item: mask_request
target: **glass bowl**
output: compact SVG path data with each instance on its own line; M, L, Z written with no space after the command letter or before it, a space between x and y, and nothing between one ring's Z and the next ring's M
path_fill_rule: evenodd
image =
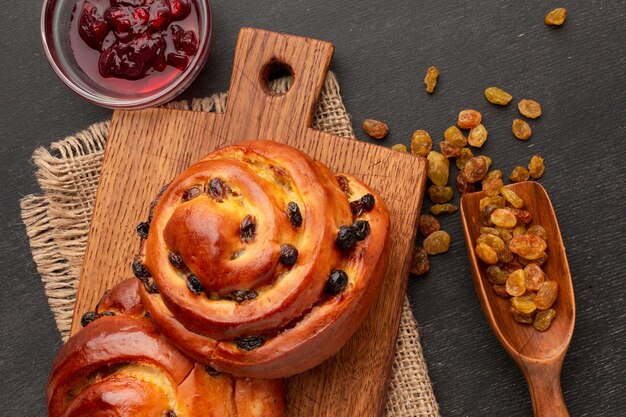
M95 104L114 109L140 109L159 105L174 99L192 83L202 69L209 54L212 34L212 17L210 5L208 0L194 0L198 18L198 50L184 71L179 71L165 82L152 86L145 83L136 84L137 88L133 88L135 81L121 80L127 88L111 88L99 83L91 77L79 66L71 46L70 37L70 25L74 9L80 0L45 0L43 6L41 17L41 34L44 51L49 62L56 74L69 88L82 97Z

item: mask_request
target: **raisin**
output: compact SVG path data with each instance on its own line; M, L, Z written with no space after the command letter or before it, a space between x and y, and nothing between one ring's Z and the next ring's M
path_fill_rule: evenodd
M171 410L168 410L164 412L164 417L177 417L177 413L175 411Z
M154 280L154 279L150 277L151 278L145 278L147 279L143 280L142 279L145 290L150 294L156 294L158 293L158 289Z
M453 144L462 148L467 145L467 140L459 128L455 126L450 126L444 133L445 141L449 142Z
M365 119L363 122L362 127L366 134L371 137L378 140L384 139L388 135L389 129L387 124L381 121L373 119Z
M550 308L554 303L556 299L558 292L558 285L556 281L544 281L540 286L538 290L534 301L537 306L540 310L545 310Z
M437 83L437 79L439 75L439 69L435 66L430 66L427 70L425 78L424 77L424 82L426 86L426 89L427 93L431 94L433 93Z
M472 128L469 133L468 138L468 144L474 147L481 148L484 144L487 139L488 135L486 128L482 124L478 124L478 125Z
M483 183L483 190L487 196L495 196L499 194L500 190L503 186L504 185L502 180L500 179L494 179Z
M298 251L296 247L290 244L284 244L280 246L280 255L279 259L282 264L286 266L290 266L294 265L297 261L298 257Z
M336 239L336 244L340 249L345 250L353 248L357 242L357 235L354 229L350 226L341 226L338 231Z
M456 158L456 165L459 170L461 170L469 160L473 158L474 156L470 148L462 148L461 151L460 155Z
M516 216L509 210L505 208L497 208L491 215L491 221L497 226L508 228L512 228L516 226L517 220Z
M514 182L518 182L527 181L529 178L530 174L528 170L524 167L522 166L516 166L509 177L510 181Z
M348 282L348 277L345 271L339 269L335 269L331 271L331 272L324 288L324 292L329 295L334 296L342 292Z
M483 243L491 247L497 253L505 250L505 244L503 240L499 237L491 234L485 234L479 236L476 241L478 243Z
M452 214L458 210L457 206L449 203L446 203L442 204L436 204L431 207L430 210L434 215L439 215L444 213L448 214Z
M92 322L98 319L99 315L94 311L89 311L85 313L84 313L82 317L81 318L81 327L85 327Z
M516 226L512 231L512 235L515 236L521 235L526 233L527 231L525 226L523 225L519 225L521 226Z
M186 283L189 290L198 295L202 293L205 289L203 285L197 277L197 276L193 274L189 274L187 277Z
M524 269L525 274L525 278L526 288L529 290L537 291L545 280L545 274L538 264L533 263L529 263Z
M518 104L519 113L528 118L534 119L540 117L542 113L540 104L534 100L526 99L522 99Z
M544 158L538 155L534 155L531 160L528 166L529 174L533 179L537 179L541 178L545 171L545 165Z
M537 307L533 301L524 297L518 297L514 296L511 300L511 304L514 309L519 312L526 315L532 315L536 311Z
M494 225L491 219L491 216L494 211L499 208L497 205L493 204L488 204L480 210L479 219L481 224L485 226L492 226Z
M488 171L492 164L492 160L489 156L485 155L480 155L479 157L484 159L486 163L487 167L487 171ZM484 180L484 177L483 178Z
M192 186L184 191L182 198L183 201L188 201L200 195L202 192L201 188L197 186Z
M439 144L440 149L442 154L447 158L453 158L459 156L461 153L462 147L451 143L446 141L440 141Z
M362 215L364 211L363 205L361 201L359 200L354 200L356 201L352 201L349 203L351 211L354 217L358 217Z
M242 221L240 225L240 237L243 242L249 242L255 239L256 231L256 219L250 215L246 215Z
M301 226L303 222L303 220L299 207L294 201L288 203L286 211L291 224L295 227L297 228Z
M241 302L252 300L257 298L258 294L256 291L250 290L236 290L231 292L230 297L230 298L238 303L243 303Z
M546 241L534 234L526 234L522 235L516 236L511 239L510 246L511 251L518 255L531 260L540 258L547 247Z
M363 206L363 209L368 212L372 210L375 204L375 199L373 195L368 193L368 194L363 195L360 200Z
M433 255L447 252L449 249L451 239L449 234L445 231L439 230L432 233L427 237L423 240L423 246L425 250L429 255Z
M500 233L496 228L490 227L480 227L480 229L479 230L481 235L488 234L495 235L493 236L501 237L500 234Z
M175 267L181 269L185 267L185 266L184 262L182 258L179 254L172 252L171 251L168 255L169 262Z
M218 371L214 368L210 366L206 365L204 367L206 372L211 376L215 376L219 375L220 372Z
M348 196L352 195L350 188L348 179L345 176L339 175L337 176L336 177L337 181L342 191Z
M489 282L495 285L503 285L507 283L508 273L503 270L497 266L492 265L487 268L486 273Z
M414 248L410 268L410 273L416 275L423 275L429 271L429 262L428 255L426 251L423 247L419 246Z
M511 297L506 291L505 286L503 285L493 285L492 288L495 294L500 297L503 298L507 299Z
M498 257L496 251L485 243L478 243L475 248L475 252L478 257L484 262L490 265L494 265L498 263Z
M503 172L500 170L492 170L487 172L487 173L481 182L483 184L484 184L489 181L496 179L502 179L503 177Z
M526 291L525 280L525 273L523 269L519 269L510 273L507 279L506 284L506 289L509 294L515 297L523 295Z
M512 230L497 226L496 228L500 234L501 238L506 242L510 241L511 240L513 236L511 231Z
M455 181L455 185L460 194L463 195L470 193L475 191L475 187L473 183L469 183L465 180L461 174L457 174Z
M527 233L536 235L547 241L547 233L545 229L542 226L538 225L533 225L528 228Z
M467 182L471 183L475 183L479 181L484 177L487 172L487 163L485 159L480 157L474 157L467 161L462 170L461 174Z
M399 144L395 144L390 148L393 150L400 152L408 152L406 145L397 143Z
M517 219L519 223L527 224L531 222L532 220L532 214L526 210L514 208L509 208L510 211L514 214Z
M566 19L567 12L565 8L557 8L553 10L546 14L544 21L545 25L558 26L562 26Z
M457 124L459 128L464 129L470 129L480 124L482 119L481 113L477 111L472 109L462 110L458 115L458 119Z
M371 230L369 222L364 220L359 220L354 223L353 228L355 232L357 239L357 240L361 241L365 239L370 234Z
M510 103L512 99L511 95L503 90L497 87L492 86L485 89L484 93L487 100L491 103L499 105L506 105Z
M508 188L501 188L500 192L503 198L515 208L520 209L524 207L524 203L521 197L520 197L512 190Z
M237 347L243 350L247 351L251 351L258 348L262 346L266 342L262 336L249 336L251 337L239 338L235 339Z
M532 133L531 127L527 122L523 120L518 118L513 120L511 128L513 135L517 138L524 141L529 139Z
M445 203L450 201L453 197L453 191L452 187L448 186L431 185L427 190L429 198L432 202L437 203Z
M434 184L442 186L446 185L448 181L449 171L449 161L442 154L435 151L431 151L427 157L428 164L427 169L427 173L428 177Z
M482 211L486 206L490 205L494 205L500 208L504 208L506 204L506 201L500 196L495 196L491 197L487 196L482 198L479 203L479 209Z
M523 266L518 262L514 261L509 263L508 263L503 266L504 270L510 273L516 271L514 270L523 269Z
M509 246L508 242L503 239L505 246L503 250L498 252L498 260L504 264L507 264L514 261L514 255L510 249Z
M150 224L146 222L142 222L137 225L137 226L136 230L141 239L146 239L148 235L150 226Z
M532 324L534 319L533 314L526 314L519 311L512 306L511 305L510 312L516 322L524 324Z
M535 319L533 323L533 327L539 331L546 331L550 326L553 320L556 316L556 310L550 308L546 310L537 312Z
M427 237L434 232L438 231L441 227L440 223L437 218L432 215L425 214L420 216L419 221L419 229L421 233L424 237Z
M151 273L150 272L145 266L142 262L140 257L139 256L135 256L135 257L132 264L132 270L135 276L140 279L151 277Z
M227 193L231 191L230 187L220 178L212 178L209 184L208 193L215 201L221 202L225 198Z
M432 147L432 140L429 134L424 130L416 130L413 134L411 139L410 146L411 153L424 157L427 157L431 151Z

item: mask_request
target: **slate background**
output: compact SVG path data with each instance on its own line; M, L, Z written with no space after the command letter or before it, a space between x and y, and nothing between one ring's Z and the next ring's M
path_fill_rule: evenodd
M381 118L391 125L391 134L382 144L406 143L415 129L426 128L437 142L462 108L472 107L481 111L490 136L482 152L494 158L494 166L509 172L517 164L525 165L535 152L546 157L547 171L541 182L550 194L559 219L574 280L578 312L575 333L562 373L564 396L572 416L618 416L626 414L624 275L626 271L626 169L625 120L626 100L624 3L620 1L565 1L561 2L485 0L465 1L292 1L213 1L215 24L214 50L201 76L183 96L198 97L227 89L237 31L243 25L326 39L337 46L332 68L338 74L345 102L357 126L366 117ZM19 214L19 198L37 191L30 158L33 150L109 117L111 111L93 106L74 95L57 80L41 51L38 28L41 1L14 1L0 13L0 107L0 237L0 271L4 271L0 296L0 389L1 416L44 416L44 390L50 363L61 345L30 252ZM523 376L491 334L475 296L458 214L443 219L443 226L453 237L450 253L431 258L431 270L425 277L411 277L409 288L434 388L444 416L527 416L533 413ZM510 134L510 121L518 115L515 104L504 108L489 105L483 98L483 89L491 84L501 86L518 98L534 98L543 105L543 117L531 123L534 134L529 142L516 141ZM568 8L568 20L561 29L543 25L545 12L560 5ZM435 95L426 95L422 81L427 66L437 65L442 71ZM360 140L368 140L358 127Z

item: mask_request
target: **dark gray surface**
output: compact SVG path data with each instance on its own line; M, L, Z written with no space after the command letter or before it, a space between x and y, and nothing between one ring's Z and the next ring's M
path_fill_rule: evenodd
M227 89L237 31L242 25L264 28L329 40L337 47L332 67L338 76L346 104L357 126L367 116L388 121L392 132L383 144L406 143L414 129L426 128L437 142L462 108L474 107L481 111L490 136L483 152L493 158L495 167L508 171L518 164L525 165L534 152L546 157L547 171L542 181L556 209L567 250L576 293L578 314L574 338L566 358L562 378L563 392L572 416L622 416L626 414L625 331L626 215L626 152L624 119L626 107L624 3L619 1L567 1L549 4L539 0L517 2L500 0L456 1L220 1L214 1L215 44L205 70L183 97L199 97ZM32 150L110 116L110 111L91 105L71 93L55 78L42 53L39 41L39 0L6 4L0 17L1 98L0 199L1 230L0 263L4 283L0 298L0 379L0 416L39 416L45 414L44 391L49 366L60 344L19 216L19 198L38 190L30 161ZM411 278L409 288L434 389L444 416L527 416L533 413L523 377L490 332L475 297L458 214L442 220L453 239L450 253L431 258L431 271L426 277ZM502 109L485 103L482 91L489 85L503 86L517 98L530 97L542 103L544 115L532 123L533 135L529 142L519 142L510 135L510 121L518 115L514 105ZM543 25L545 11L562 5L568 8L568 22L560 29ZM426 67L437 64L442 72L435 95L426 95L422 82Z

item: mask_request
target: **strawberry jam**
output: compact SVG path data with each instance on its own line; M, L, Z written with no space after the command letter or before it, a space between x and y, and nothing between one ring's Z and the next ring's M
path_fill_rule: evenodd
M73 13L70 28L70 41L72 50L78 64L96 83L121 93L141 92L156 89L166 84L187 68L198 51L198 16L194 0L79 0Z

